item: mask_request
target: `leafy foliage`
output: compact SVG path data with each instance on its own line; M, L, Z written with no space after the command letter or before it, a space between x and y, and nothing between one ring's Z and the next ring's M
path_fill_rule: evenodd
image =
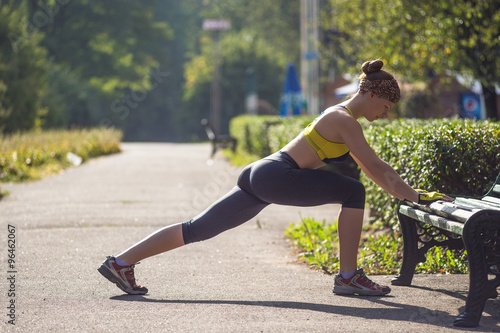
M96 3L89 0L1 0L0 13L0 130L4 132L36 128L85 127L100 125L122 128L126 140L164 140L175 141L198 140L205 137L199 123L209 112L211 82L213 77L213 50L215 34L201 30L203 19L226 19L231 21L231 30L220 33L223 79L223 130L231 117L243 113L246 90L246 69L253 67L257 77L257 88L260 99L274 106L278 105L286 63L300 61L299 24L300 2L285 0L247 0L119 1L113 0ZM451 71L465 73L480 80L490 93L485 95L487 106L494 98L492 83L498 82L498 30L500 17L493 0L483 0L454 3L427 0L415 3L399 0L385 2L332 0L322 2L323 25L325 29L323 44L322 68L345 72L358 73L360 63L368 58L381 57L405 80L424 80L430 75Z
M92 118L96 117L95 112L95 104L94 102L96 91L89 86L87 82L84 81L73 72L66 67L58 65L53 65L52 69L47 73L47 81L48 85L41 97L41 103L47 112L40 116L40 124L43 129L63 128L77 126L93 126Z
M230 132L238 141L237 149L262 157L266 156L271 152L269 132L270 127L274 124L280 123L282 119L278 116L257 116L259 117L244 115L232 119L230 125Z
M298 248L305 252L299 253L299 259L307 261L312 267L320 269L329 274L332 274L339 269L338 243L337 228L337 224L326 224L325 220L320 222L310 218L303 218L302 223L292 224L285 231L285 235L291 239Z
M423 273L438 273L461 274L469 273L469 269L467 261L467 251L459 252L440 247L435 247L427 251L425 262L419 263L416 268L416 272Z
M339 270L339 255L337 226L336 222L328 225L324 220L320 222L310 218L304 218L298 223L289 225L285 232L285 236L290 239L300 252L298 256L299 260L305 260L311 267L319 269L328 274L333 274ZM371 275L384 274L396 274L400 270L402 254L402 242L396 233L384 233L379 235L367 234L361 239L358 255L358 267L363 268L366 273ZM440 247L435 247L426 252L425 261L417 265L416 273L446 273L450 274L461 273L468 273L467 253L456 252Z
M481 196L489 189L500 171L500 123L476 122L468 120L402 120L365 125L365 137L378 156L392 166L411 187L429 190L435 190L452 195ZM363 175L362 179L367 191L367 201L370 206L370 212L380 225L397 227L397 222L396 212L397 200L388 194L370 180L367 176Z
M8 133L35 128L88 127L97 125L121 128L127 140L149 140L192 141L205 137L199 122L209 113L210 89L213 73L213 40L216 36L201 29L204 18L222 18L232 21L232 28L222 39L221 44L224 52L223 73L223 103L222 128L226 128L230 118L245 111L246 71L251 66L256 71L259 94L262 100L277 105L286 63L298 59L298 3L290 4L287 0L272 1L217 1L195 0L173 1L110 1L95 3L88 0L69 1L3 0L0 15L1 57L0 74L0 108L1 130Z
M221 18L231 20L231 30L239 32L242 31L258 36L268 44L272 49L274 54L286 54L288 62L298 62L300 59L300 46L298 42L300 38L299 25L300 27L300 6L299 2L286 0L276 0L272 1L260 0L204 0L207 5L202 17L211 18Z
M245 112L245 101L247 90L247 70L252 67L256 74L256 82L260 99L269 101L276 106L279 102L286 66L286 58L283 52L276 51L274 47L262 38L250 31L244 30L240 32L229 33L220 40L222 90L221 133L227 133L230 119ZM198 124L201 119L209 117L211 84L214 76L215 46L215 41L205 37L202 41L202 53L186 64L186 87L184 93L184 101L192 112L188 114L181 114L179 119L187 120L197 113L198 117L196 123L187 123L186 127L192 126L191 132L198 132L202 138L202 130Z
M153 20L154 10L154 1L109 1L96 3L89 0L70 1L63 5L53 4L54 17L51 22L41 27L42 31L46 33L44 44L57 63L70 68L99 91L105 94L120 92L126 88L136 91L144 91L150 89L150 82L144 79L149 76L150 69L159 66L158 59L166 55L155 44L172 38L172 33L166 22L157 22ZM33 14L42 9L41 4L32 9Z
M0 131L9 132L34 128L37 124L37 120L43 113L41 102L41 97L47 85L45 76L48 69L49 63L45 49L40 46L43 35L35 31L28 31L24 25L28 14L26 6L12 3L1 4L0 11Z
M366 273L371 274L394 274L399 271L401 263L402 243L399 238L393 233L387 233L389 234L369 235L365 240L361 242L358 261L358 267L363 267Z
M497 0L486 0L455 2L440 0L428 0L413 2L402 0L390 0L383 3L372 0L329 0L329 10L323 11L323 25L328 32L328 39L323 48L324 57L344 71L358 74L361 63L368 59L381 58L399 75L407 80L426 80L433 75L447 75L451 72L469 75L482 83L489 117L496 118L496 95L492 86L500 81L500 58L498 52L500 45L500 11L493 9L498 7Z
M245 101L247 90L247 70L253 68L255 75L257 92L259 99L277 107L279 103L287 62L297 62L299 58L299 3L286 0L267 1L263 0L205 0L203 9L200 16L204 19L223 19L231 22L231 29L223 32L202 31L199 35L199 50L191 55L190 59L185 65L185 87L183 97L186 112L177 114L176 122L183 124L185 131L192 134L194 139L206 137L198 122L203 118L209 118L211 85L214 77L214 67L218 52L221 57L222 96L221 133L227 133L230 119L245 112ZM217 41L221 43L216 51Z
M238 141L238 150L250 153L262 158L282 148L303 130L304 127L315 118L311 116L292 117L286 118L278 116L256 116L242 115L232 119L230 123L230 132Z

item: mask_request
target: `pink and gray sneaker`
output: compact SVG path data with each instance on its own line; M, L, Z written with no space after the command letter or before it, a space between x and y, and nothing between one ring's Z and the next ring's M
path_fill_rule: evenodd
M391 289L387 286L382 286L377 284L369 279L364 273L362 269L358 269L355 273L350 279L343 279L341 275L339 274L335 277L335 281L333 291L333 293L340 295L352 295L356 294L366 296L381 296L390 293Z
M118 288L129 294L136 295L143 295L147 293L148 289L144 287L137 285L134 275L134 269L135 265L127 266L119 266L115 261L115 257L109 256L97 270L106 278L113 283L115 283Z

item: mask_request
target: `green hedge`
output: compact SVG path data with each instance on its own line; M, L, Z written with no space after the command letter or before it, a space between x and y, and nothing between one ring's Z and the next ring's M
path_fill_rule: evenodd
M492 185L500 171L500 123L480 122L458 119L430 120L402 120L387 122L365 126L365 137L379 157L390 164L410 186L427 190L435 190L453 195L479 196L484 194ZM397 200L388 194L363 175L362 180L367 189L368 201L373 216L385 225L396 226L397 219L395 211Z
M366 139L380 158L389 163L411 186L428 190L436 190L450 194L477 196L484 194L491 186L500 171L500 123L482 122L458 119L428 120L401 119L390 121L380 120L373 123L359 121L364 129ZM309 116L303 117L283 118L275 116L242 116L232 119L229 132L238 139L238 148L261 157L279 149L296 136L314 117ZM397 200L388 194L362 174L361 179L367 190L367 200L374 222L380 223L384 226L397 226L396 210Z
M309 116L301 117L295 117L287 118L276 116L252 116L244 115L233 118L230 122L230 134L238 140L237 150L255 155L260 157L264 157L278 150L295 137L309 123L315 118Z
M90 158L119 152L122 133L114 129L97 128L95 129L69 130L59 130L19 133L0 137L0 182L22 181L42 178L47 175L57 172L71 165L67 158L68 153L76 154L84 161Z

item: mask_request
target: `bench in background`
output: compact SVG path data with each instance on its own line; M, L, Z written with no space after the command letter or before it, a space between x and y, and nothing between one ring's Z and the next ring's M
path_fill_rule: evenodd
M229 135L216 135L213 130L212 126L210 124L207 119L202 119L201 124L203 125L207 135L212 144L211 158L213 157L218 149L222 149L229 148L234 152L236 149L237 139Z

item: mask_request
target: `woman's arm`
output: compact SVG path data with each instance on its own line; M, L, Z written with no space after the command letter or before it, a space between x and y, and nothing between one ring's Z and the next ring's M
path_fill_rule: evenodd
M403 181L397 172L385 162L381 160L380 166L376 168L382 172L371 172L351 151L351 155L356 162L360 167L363 172L378 185L384 189L387 192L400 200L409 200L418 203L419 196L417 192Z
M409 200L418 203L419 198L419 194L404 181L391 166L377 156L373 150L366 141L360 124L353 118L349 117L343 118L342 121L336 125L336 129L351 152L353 158L360 167L364 173L368 175L374 182L390 194L401 200Z

